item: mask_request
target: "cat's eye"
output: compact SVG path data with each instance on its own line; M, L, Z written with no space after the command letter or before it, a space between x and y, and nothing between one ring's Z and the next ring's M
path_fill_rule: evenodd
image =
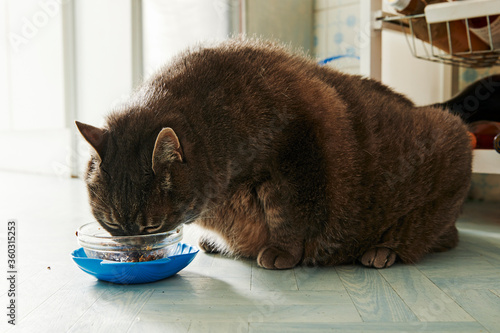
M141 227L142 233L153 233L158 231L162 226L161 224L157 225L153 225L143 226Z
M104 223L110 228L113 229L120 229L120 226L118 224L107 222Z

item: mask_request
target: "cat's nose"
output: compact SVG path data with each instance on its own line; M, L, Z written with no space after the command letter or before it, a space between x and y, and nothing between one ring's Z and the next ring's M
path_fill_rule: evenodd
M126 233L129 235L138 235L139 233L139 227L138 225L133 223L131 224L129 223L125 229Z

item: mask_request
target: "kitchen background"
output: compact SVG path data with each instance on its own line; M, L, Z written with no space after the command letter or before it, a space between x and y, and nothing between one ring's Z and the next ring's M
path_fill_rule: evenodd
M360 55L366 46L366 29L361 20L361 6L367 4L369 0L187 0L181 1L147 0L0 0L0 157L0 170L14 170L18 172L52 174L63 178L80 175L88 155L88 145L80 139L73 123L75 119L101 126L105 115L125 98L135 86L181 50L203 40L218 41L240 32L280 40L302 49L319 61L327 61L327 65L354 74L360 74ZM485 70L458 69L413 58L403 34L383 30L382 63L382 81L422 105L447 100L456 92L483 76L500 71L496 67ZM475 173L469 198L476 200L500 201L500 175L482 174Z
M398 91L405 93L418 104L423 105L447 100L451 95L460 91L470 84L483 77L500 72L499 66L486 69L456 68L455 73L447 72L451 80L456 80L456 91L450 90L441 94L437 93L440 89L434 85L442 82L434 73L443 73L443 67L448 67L448 71L451 66L429 63L423 60L413 59L411 54L402 35L389 31L383 31L383 53L386 58L382 58L382 80ZM354 74L360 74L360 30L360 6L367 0L317 0L314 4L314 54L318 59L335 58L329 65ZM500 175L474 173L469 198L473 200L483 200L500 202ZM384 10L391 11L386 6Z

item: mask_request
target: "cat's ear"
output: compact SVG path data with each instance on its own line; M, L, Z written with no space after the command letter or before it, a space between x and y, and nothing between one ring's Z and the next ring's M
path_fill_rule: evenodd
M183 162L183 155L179 140L173 129L167 127L162 129L158 135L155 143L152 158L152 166L153 172L157 173L160 166L166 163L177 161Z
M102 161L105 151L105 146L107 139L107 134L106 130L76 121L74 121L79 131L85 139L94 149L97 154L96 158L97 157Z

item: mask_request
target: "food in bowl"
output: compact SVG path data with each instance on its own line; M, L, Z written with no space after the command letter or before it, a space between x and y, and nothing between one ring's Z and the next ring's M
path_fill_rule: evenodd
M154 234L127 236L113 236L96 222L92 222L81 226L76 233L80 246L83 247L87 257L118 262L140 262L156 260L166 258L173 253L177 244L182 238L182 226L170 231Z

